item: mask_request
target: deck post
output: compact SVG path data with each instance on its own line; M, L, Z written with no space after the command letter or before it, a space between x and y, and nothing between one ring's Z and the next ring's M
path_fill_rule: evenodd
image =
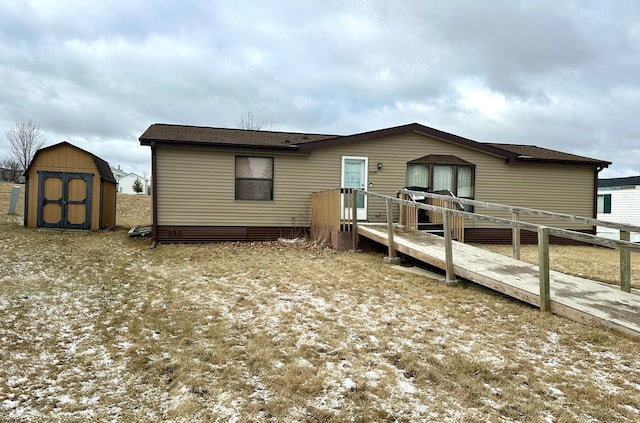
M626 249L620 248L620 274L621 290L625 292L631 292L631 268L630 251ZM625 241L630 241L630 231L620 230L620 240Z
M540 310L544 312L550 312L550 278L549 255L549 227L540 227L538 230L539 267L540 301Z
M352 233L352 251L359 251L359 240L357 230L357 193L356 189L352 189L352 198L351 200L352 204L351 211L352 223L351 227Z
M384 261L390 264L400 264L400 258L396 257L396 253L394 245L393 230L393 223L392 202L392 198L386 198L386 205L387 227L388 251L388 257L384 257Z
M512 240L513 254L513 258L520 261L520 229L515 223L512 229ZM517 223L519 219L519 212L515 211L512 214L512 220Z
M406 211L408 206L405 204L401 202L400 204L399 202L399 225L402 226L406 225L406 218L405 214L407 213ZM399 199L404 200L406 199L404 194L399 194L398 197Z
M444 281L448 284L455 284L456 280L454 270L453 258L452 243L452 237L450 223L450 212L448 206L448 202L445 202L445 207L442 212L443 225L444 237L445 241L446 281Z

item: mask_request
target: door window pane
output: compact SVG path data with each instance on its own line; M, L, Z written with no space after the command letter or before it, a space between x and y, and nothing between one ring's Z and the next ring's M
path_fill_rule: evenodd
M346 159L344 165L344 181L345 187L350 188L364 188L363 182L364 174L364 161L350 160Z

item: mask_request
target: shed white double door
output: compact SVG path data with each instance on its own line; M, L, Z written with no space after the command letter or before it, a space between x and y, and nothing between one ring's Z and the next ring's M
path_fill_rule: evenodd
M342 168L341 187L346 188L356 188L366 190L368 182L367 180L368 172L368 157L342 156ZM356 213L357 220L367 220L367 197L363 194L358 194L356 201L357 208ZM342 218L351 218L352 210L351 206L352 200L352 194L342 194L341 201Z

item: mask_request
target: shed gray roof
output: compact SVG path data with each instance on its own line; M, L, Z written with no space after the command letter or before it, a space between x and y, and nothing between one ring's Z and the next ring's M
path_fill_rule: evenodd
M151 125L139 138L141 145L169 145L185 147L200 147L224 149L235 149L265 151L279 151L283 150L294 153L308 154L317 149L341 145L411 132L418 133L448 142L487 153L504 159L508 163L520 163L533 161L588 165L607 168L610 162L528 145L485 143L476 141L415 123L343 136L337 135L290 132L249 130L181 125L155 123Z

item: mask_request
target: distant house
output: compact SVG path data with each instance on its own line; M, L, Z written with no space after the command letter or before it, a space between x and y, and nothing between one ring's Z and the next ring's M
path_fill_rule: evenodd
M148 182L145 178L134 173L128 173L120 178L118 181L118 192L122 193L131 194L138 194L133 188L135 181L138 180L140 181L142 188L141 194L149 194Z
M124 171L119 167L121 166L115 167L112 166L111 169L112 172L116 180L116 181L121 177L127 174L128 173Z
M319 134L248 130L161 124L151 125L139 138L141 145L150 147L152 164L152 206L153 240L157 242L188 242L275 239L289 227L309 225L312 193L342 187L355 187L395 196L398 189L407 186L419 186L435 190L446 189L461 197L591 217L596 217L597 172L608 166L610 162L527 145L483 143L415 123L344 136ZM470 221L465 230L465 241L470 242L509 242L512 229ZM358 205L357 218L375 223L384 221L385 203L364 200ZM552 224L594 234L595 227L559 221ZM523 243L535 239L535 234L523 233ZM497 212L481 211L499 217L510 217Z
M619 223L631 224L640 226L640 176L599 179L598 184L597 211L597 218L603 220ZM610 228L598 227L597 234L608 238L619 239L619 231ZM636 233L631 233L631 242L640 242L640 234Z
M21 176L20 171L11 169L5 168L0 167L0 182L13 182L17 181L20 177Z
M139 194L132 188L136 180L140 180L142 187L142 191L140 194L150 194L150 189L148 181L144 176L141 176L134 173L128 173L123 171L119 168L112 168L111 169L117 182L117 190L119 193L132 194Z

